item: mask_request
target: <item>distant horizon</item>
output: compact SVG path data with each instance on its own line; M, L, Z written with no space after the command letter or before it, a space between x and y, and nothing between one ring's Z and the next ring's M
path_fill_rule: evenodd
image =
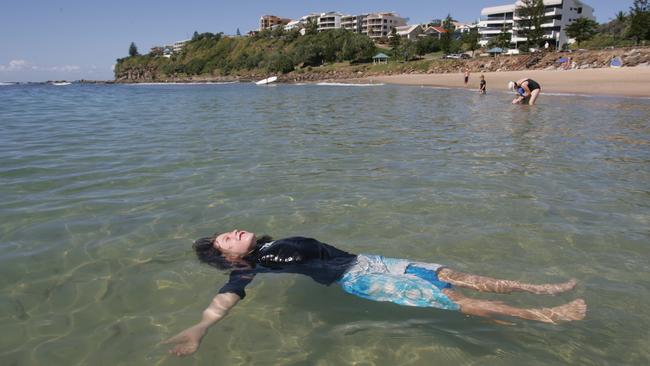
M23 3L13 2L4 6L0 22L0 82L43 82L57 80L76 81L80 80L109 81L114 80L113 69L116 59L127 56L129 43L134 42L142 55L148 53L151 47L190 38L194 31L235 35L237 28L243 34L258 27L259 16L269 14L295 19L307 14L334 11L351 14L385 11L391 11L409 19L409 24L423 23L450 15L461 22L473 22L479 18L481 9L485 7L514 3L514 0L468 0L461 2L453 0L439 0L435 3L420 1L404 3L394 3L386 1L360 1L352 4L339 0L318 0L307 3L291 0L269 3L259 0L250 1L245 8L235 4L216 4L209 0L196 0L189 4L180 5L174 2L146 0L135 2L116 0L109 3L92 4L79 0L67 0L63 6L46 0L33 0ZM613 4L608 0L586 0L585 4L594 7L598 23L609 21L619 11L628 11L634 0L623 0Z

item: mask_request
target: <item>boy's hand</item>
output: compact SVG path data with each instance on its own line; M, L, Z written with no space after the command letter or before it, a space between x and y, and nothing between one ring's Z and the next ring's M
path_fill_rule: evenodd
M206 332L206 328L199 326L193 326L162 342L164 344L175 344L174 348L169 351L169 353L179 356L186 356L195 352L198 348L202 339Z

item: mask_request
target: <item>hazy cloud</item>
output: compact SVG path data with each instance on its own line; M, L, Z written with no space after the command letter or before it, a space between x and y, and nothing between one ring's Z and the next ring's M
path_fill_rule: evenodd
M0 64L0 71L16 71L21 70L27 67L27 62L24 60L11 60L8 65L4 65Z
M32 66L32 70L43 71L68 72L72 72L81 70L81 67L76 65L63 65L61 66Z
M25 70L28 69L35 71L62 72L76 72L81 70L81 67L76 65L68 65L46 66L32 65L28 62L24 60L12 60L6 65L0 64L0 71L8 72Z

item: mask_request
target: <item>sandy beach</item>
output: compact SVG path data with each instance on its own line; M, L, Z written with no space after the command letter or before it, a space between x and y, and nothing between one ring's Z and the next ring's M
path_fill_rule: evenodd
M543 93L561 93L639 97L650 97L650 67L631 67L633 68L610 69L556 70L551 71L541 70L534 70L484 73L487 83L488 92L493 91L507 91L507 81L525 78L532 78L541 84ZM394 84L465 88L462 73L449 73L447 74L411 74L367 77L362 80L375 83L380 82ZM472 73L467 88L478 89L480 73Z

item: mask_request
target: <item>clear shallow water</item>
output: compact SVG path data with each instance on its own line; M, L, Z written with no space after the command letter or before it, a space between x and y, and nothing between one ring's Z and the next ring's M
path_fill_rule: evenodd
M509 105L509 95L493 93L483 97L467 91L404 87L280 86L233 85L2 86L0 99L0 365L185 365L391 365L470 364L482 365L645 364L650 363L650 263L650 170L650 101L638 99L543 96L536 108ZM577 291L556 297L524 295L480 295L522 306L556 305L581 296L590 308L586 321L556 326L520 321L509 327L452 312L369 302L293 275L260 276L250 285L247 298L210 331L198 353L190 359L173 359L158 342L193 324L227 276L197 263L189 247L195 238L235 227L278 236L309 235L352 252L363 252L443 263L465 271L535 282L579 279Z

